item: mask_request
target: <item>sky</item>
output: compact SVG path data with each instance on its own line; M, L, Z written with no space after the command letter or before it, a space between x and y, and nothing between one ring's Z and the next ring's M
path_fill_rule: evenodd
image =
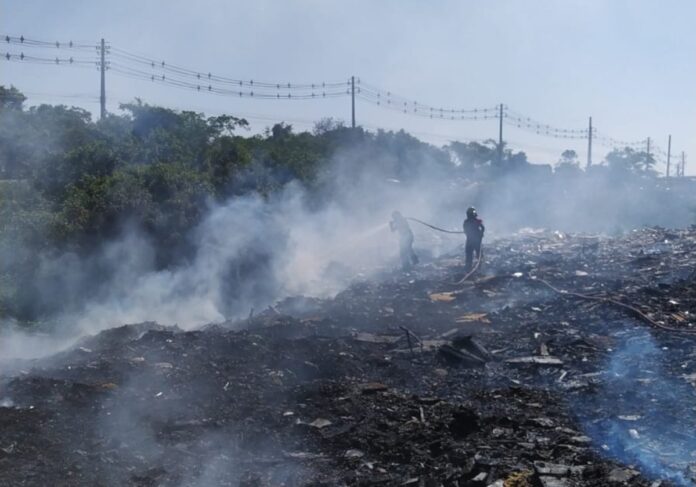
M689 0L459 0L353 0L245 0L137 0L0 0L0 34L38 40L97 44L103 37L111 48L106 60L111 66L128 61L114 55L124 51L201 72L237 79L289 83L345 82L353 75L359 80L358 89L365 84L435 107L480 108L505 104L509 110L560 129L586 129L590 115L599 133L625 142L651 139L652 147L666 152L668 135L672 134L672 154L687 153L687 174L696 174L696 159L690 165L689 154L696 158L696 32L696 2ZM214 115L226 113L249 119L253 133L282 120L300 130L311 130L315 121L328 116L351 123L350 96L329 99L281 100L216 95L125 77L111 68L106 74L107 109L117 112L119 104L139 98L148 103ZM14 85L27 94L30 104L49 103L83 106L99 116L99 72L96 66L79 67L32 64L0 60L0 85ZM356 122L368 129L405 130L432 144L498 138L498 120L436 120L385 109L357 98ZM505 124L503 137L512 149L525 151L533 163L555 163L564 149L575 149L584 164L588 141L557 139ZM3 43L0 53L55 57L57 51ZM593 162L599 162L610 148L594 141ZM61 50L57 55L94 58L92 51L72 53Z

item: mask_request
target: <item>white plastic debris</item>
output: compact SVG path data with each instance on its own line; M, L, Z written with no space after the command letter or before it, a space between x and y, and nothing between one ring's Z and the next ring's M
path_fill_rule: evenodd
M309 425L318 429L320 429L331 425L333 423L332 422L326 419L322 418L318 418L313 421L313 422L309 423Z
M364 454L362 451L355 449L350 449L345 452L344 456L347 458L360 458L364 456Z

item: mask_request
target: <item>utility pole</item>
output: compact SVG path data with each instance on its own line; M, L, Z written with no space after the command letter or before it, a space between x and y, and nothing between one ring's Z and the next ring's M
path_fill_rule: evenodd
M671 133L668 137L668 145L667 158L666 177L670 177L670 169L671 149Z
M501 102L499 109L499 131L498 154L498 162L499 166L502 162L503 148L503 110L504 106Z
M351 96L352 118L352 127L354 130L356 126L355 113L355 77L351 75Z
M646 153L648 158L650 157L650 144L651 140L649 136L646 141L647 143Z
M681 176L684 177L685 173L685 154L683 150L681 153Z
M590 115L589 119L588 140L588 144L587 163L586 170L587 168L588 170L592 163L592 143L593 131L592 122L592 118Z
M102 120L106 117L106 105L105 82L105 72L106 68L105 63L105 42L103 38L101 40L100 52L101 56L100 68L101 74L101 82L100 105L100 116Z

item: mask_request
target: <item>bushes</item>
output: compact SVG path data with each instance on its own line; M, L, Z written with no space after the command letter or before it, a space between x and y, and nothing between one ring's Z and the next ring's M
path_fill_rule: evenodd
M447 154L404 133L383 132L376 135L329 120L319 124L314 132L294 132L291 125L276 124L263 135L241 137L235 132L248 126L245 120L230 116L209 117L190 111L181 112L137 102L121 106L123 115L111 114L95 123L87 111L77 108L45 105L24 109L24 97L18 90L0 88L0 179L12 179L12 184L21 185L21 193L0 192L0 250L12 258L0 259L0 315L9 313L26 317L37 311L48 312L52 306L60 306L60 298L42 307L31 305L33 290L40 287L41 273L37 268L42 256L71 255L85 262L129 226L150 238L159 268L181 263L191 255L190 234L208 208L208 200L220 201L255 192L267 197L291 182L298 182L318 194L331 193L335 179L368 178L416 178L425 164L446 168L449 160ZM338 153L341 157L340 169L330 163Z
M123 168L109 175L99 176L88 175L69 187L53 227L54 240L77 246L80 251L87 252L120 232L124 224L129 223L145 231L170 258L172 250L180 247L188 230L198 223L205 207L204 201L212 192L212 187L205 175L181 164L156 163L148 166L132 166Z
M38 253L50 247L52 243L47 237L47 230L54 215L49 210L47 202L36 193L26 181L0 181L0 318L7 316L26 316L31 307L31 289L34 272L38 264L36 257Z

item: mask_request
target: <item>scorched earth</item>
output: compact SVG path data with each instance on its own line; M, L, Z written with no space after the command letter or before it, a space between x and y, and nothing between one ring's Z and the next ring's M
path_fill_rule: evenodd
M370 280L358 281L332 299L291 298L243 321L216 324L188 332L151 323L124 325L84 339L69 350L38 360L4 363L0 389L0 485L274 486L279 485L529 486L692 485L696 469L694 324L696 320L696 230L646 229L611 238L533 231L486 245L482 267L466 281L461 251L422 264L408 274L395 271Z

